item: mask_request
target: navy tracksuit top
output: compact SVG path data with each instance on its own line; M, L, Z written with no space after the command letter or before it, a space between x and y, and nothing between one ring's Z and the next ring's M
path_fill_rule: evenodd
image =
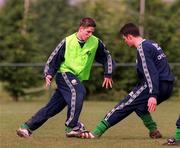
M138 78L141 80L139 81L146 81L147 84L149 88L149 92L150 96L157 97L157 96L159 92L159 82L162 81L174 81L174 77L172 73L171 74L170 66L169 66L167 58L160 46L156 43L152 41L148 40L143 40L143 41L137 48L137 55L136 66Z
M54 76L57 72L60 66L60 65L65 59L64 54L65 56L65 50L66 42L64 38L55 49L50 56L45 66L44 73L44 78L47 74L48 75ZM103 65L104 71L104 76L107 77L111 77L113 72L115 68L115 62L111 57L110 53L106 48L104 43L100 40L99 39L98 46L95 57L95 61ZM81 47L84 46L85 42L79 41L79 43ZM112 70L110 73L109 69L113 69Z

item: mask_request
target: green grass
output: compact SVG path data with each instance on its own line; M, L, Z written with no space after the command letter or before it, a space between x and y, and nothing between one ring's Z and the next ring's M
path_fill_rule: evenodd
M66 109L62 112L49 120L40 128L34 132L32 137L28 139L19 138L15 132L19 125L25 121L30 117L41 107L45 104L45 101L22 102L18 102L4 101L0 102L0 148L65 148L128 148L155 148L166 147L161 145L166 141L167 137L174 135L175 131L175 124L177 117L179 113L180 106L180 102L177 98L172 101L168 101L160 105L155 113L152 114L154 119L157 121L158 126L164 137L163 139L153 140L148 137L148 131L144 126L139 118L133 113L127 118L111 128L99 139L92 140L71 138L66 138L64 131L64 122L66 118ZM81 116L81 121L86 125L87 129L93 129L99 120L103 118L108 111L113 108L116 102L89 102L85 102Z

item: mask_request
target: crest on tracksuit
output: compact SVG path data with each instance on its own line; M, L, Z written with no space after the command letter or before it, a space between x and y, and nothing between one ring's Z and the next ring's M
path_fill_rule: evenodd
M78 83L76 79L74 79L70 82L74 85L77 85Z

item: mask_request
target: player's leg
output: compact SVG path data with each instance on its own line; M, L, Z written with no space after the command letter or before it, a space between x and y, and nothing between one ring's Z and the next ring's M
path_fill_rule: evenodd
M142 106L136 109L136 111L135 111L138 116L140 117L143 122L143 123L148 130L149 130L149 134L150 138L156 139L158 138L162 138L162 136L160 132L157 128L157 124L156 123L153 119L151 115L147 110L148 109L145 109L147 106L145 103L144 110L143 110Z
M141 106L136 110L136 114L141 118L144 124L148 129L149 131L149 135L150 137L155 139L159 138L163 137L162 136L158 129L157 130L157 126L155 122L152 118L150 114L147 110L147 105L143 106ZM163 102L164 101L169 98L172 92L173 86L173 82L167 82L162 81L161 83L160 81L159 88L159 92L160 92L158 97L157 99L157 103L159 104ZM144 94L145 99L143 99L144 101L148 100L148 92L143 92L147 94ZM143 103L146 104L147 104L147 102Z
M119 103L109 112L106 115L96 126L94 130L93 130L91 134L95 136L91 138L94 138L99 137L109 128L113 126L125 118L134 111L134 107L130 107L126 105L125 105L130 99L130 97L128 96L126 97ZM83 137L83 136L82 134L82 138L85 138L87 137Z
M116 124L122 120L134 111L135 111L138 104L137 104L136 100L147 87L145 84L143 84L134 88L133 91L131 91L127 97L126 97L119 103L106 115L104 119L99 122L94 130L88 134L87 133L87 132L81 134L80 137L84 138L88 138L90 139L94 138L99 137L109 128Z
M141 118L145 126L148 128L149 132L149 136L152 138L161 138L162 136L158 129L157 130L157 126L155 122L152 118L150 114L147 110L147 105L142 105L141 107L140 105L136 111L136 114ZM164 101L169 98L172 92L173 86L173 82L161 81L160 80L159 89L159 95L157 99L157 104L159 104L163 102ZM148 92L145 91L144 94L145 92L144 97L146 98L141 101L144 101L148 100ZM146 104L147 104L147 102L143 103Z
M84 130L84 126L83 124L79 122L79 118L82 108L83 104L83 100L85 96L86 93L85 88L81 82L72 74L68 73L63 73L62 76L64 80L64 85L58 86L62 88L60 89L67 103L68 108L67 115L67 119L65 124L66 126L66 136L69 137L76 137L79 133L80 131Z
M55 115L61 111L62 110L63 110L66 105L66 103L63 97L59 91L57 90L56 90L48 103L42 108L33 116L26 122L23 124L21 126L17 131L17 134L21 137L25 137L25 138L30 136L34 130L35 130L41 126L51 117Z
M137 107L135 111L138 116L140 117L143 122L143 123L145 126L149 131L149 136L154 139L159 138L163 137L162 136L158 129L157 130L157 125L155 121L153 120L151 115L148 111L148 105L147 107L149 95L149 90L148 88L142 92L140 96L136 99L137 105Z

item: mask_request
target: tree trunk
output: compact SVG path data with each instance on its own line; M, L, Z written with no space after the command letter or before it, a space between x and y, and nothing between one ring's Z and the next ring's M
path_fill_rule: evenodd
M19 97L17 95L13 95L15 96L12 96L13 101L18 102L19 101Z

